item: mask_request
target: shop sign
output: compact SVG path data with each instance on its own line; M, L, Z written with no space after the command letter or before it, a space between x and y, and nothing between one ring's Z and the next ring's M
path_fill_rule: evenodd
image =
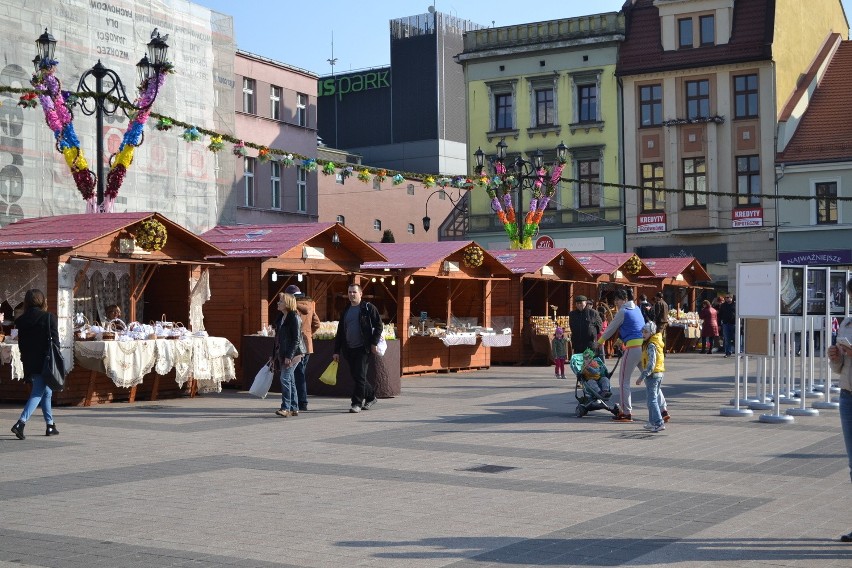
M666 213L650 213L648 214L640 214L637 218L637 233L662 232L666 231Z
M545 235L542 235L537 238L535 245L535 249L551 249L555 248L555 244L553 239L549 236Z
M791 265L845 265L852 264L852 250L848 249L839 249L838 250L810 251L778 252L778 258L782 264Z
M325 96L332 96L336 94L342 99L345 94L380 88L390 87L390 69L386 70L353 75L347 75L323 79L318 82L318 97Z
M736 208L732 210L732 228L755 227L763 227L763 211L761 207L753 207L751 208Z

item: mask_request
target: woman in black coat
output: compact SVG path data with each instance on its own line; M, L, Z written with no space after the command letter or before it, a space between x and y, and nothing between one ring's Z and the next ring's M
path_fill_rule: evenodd
M40 404L47 425L46 436L59 435L53 419L51 402L52 390L46 384L41 374L50 339L58 344L58 329L56 315L47 312L47 303L44 293L36 288L26 291L24 302L24 312L15 321L18 332L18 340L25 380L32 383L31 393L18 421L12 428L12 432L20 439L24 439L24 428L27 421Z

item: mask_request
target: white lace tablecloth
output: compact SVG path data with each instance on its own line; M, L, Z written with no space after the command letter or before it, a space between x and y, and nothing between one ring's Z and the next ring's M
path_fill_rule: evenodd
M234 359L238 356L237 349L224 337L191 337L186 339L168 339L121 341L84 341L75 343L75 354L83 366L92 369L95 362L102 362L104 372L118 387L129 388L141 383L145 375L152 371L163 376L175 368L177 384L182 387L188 380L195 378L199 392L221 392L221 383L235 379Z
M475 333L464 333L462 334L449 334L442 337L441 339L445 346L464 345L475 345L477 337Z
M487 334L481 336L482 344L488 347L506 347L511 346L512 340L511 334Z
M0 362L11 365L11 380L20 380L24 378L23 366L21 360L19 347L17 343L0 343Z

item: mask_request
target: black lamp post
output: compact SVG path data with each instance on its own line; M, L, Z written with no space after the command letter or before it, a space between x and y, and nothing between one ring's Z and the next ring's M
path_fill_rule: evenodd
M428 232L431 226L431 219L428 215L428 203L434 195L442 193L450 200L453 205L454 210L461 201L461 196L457 196L455 200L444 188L433 190L427 198L425 206L425 215L422 219L423 231Z
M509 196L507 202L511 204L511 193L517 190L517 213L515 217L517 241L518 248L524 248L524 243L530 236L524 234L523 190L527 189L533 192L540 191L547 182L548 173L543 170L544 165L543 154L539 148L533 153L530 160L523 159L520 154L516 156L511 165L511 170L507 170L505 162L508 146L502 137L496 146L496 154L492 161L496 177L500 179L502 186ZM558 168L558 174L561 175L561 169L566 160L567 148L561 141L556 148L556 163L553 168ZM485 161L486 155L479 147L474 154L477 175L483 176L485 171ZM498 197L494 199L498 199L498 207L502 210Z
M143 106L134 106L128 98L123 84L116 72L106 67L99 60L94 66L82 74L78 87L79 92L92 94L91 101L87 96L80 99L80 111L87 116L96 115L96 141L97 163L96 169L97 191L97 211L103 211L105 180L103 158L104 149L103 130L103 115L115 115L119 110L130 119L130 112L136 113L147 110L152 106L159 90L154 92L152 97L140 98ZM169 64L166 59L169 46L166 42L168 35L161 37L156 28L151 35L151 40L147 45L147 54L136 64L140 91L151 81L157 84L157 77ZM46 28L44 33L36 40L37 54L32 62L37 72L42 65L52 66L56 64L54 60L56 41ZM94 89L87 83L92 77L96 80ZM128 112L128 107L135 109Z

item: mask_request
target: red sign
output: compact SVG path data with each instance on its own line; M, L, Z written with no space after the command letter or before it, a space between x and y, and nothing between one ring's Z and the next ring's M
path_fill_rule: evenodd
M555 244L552 238L546 235L541 235L543 236L538 237L536 241L535 248L540 249L555 248Z
M732 210L732 228L753 227L763 227L763 211L761 207L751 207L749 208L737 208Z
M637 220L637 233L658 232L662 232L666 231L666 213L648 213L638 215Z

